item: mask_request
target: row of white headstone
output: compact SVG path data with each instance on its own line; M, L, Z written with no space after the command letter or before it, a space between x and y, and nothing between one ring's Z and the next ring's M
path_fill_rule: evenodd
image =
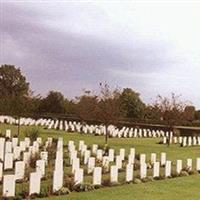
M23 141L19 141L18 138L11 138L10 141L6 139L2 137L0 139L0 181L3 181L3 193L2 193L4 197L11 197L15 196L15 187L16 181L24 179L25 174L25 170L29 167L30 161L36 154L40 154L40 158L36 162L36 167L35 172L30 173L29 184L29 195L36 193L40 190L40 183L41 179L45 174L45 167L48 163L48 153L45 149L52 144L52 138L48 138L44 146L43 151L40 151L39 147L42 145L42 140L43 139L39 138L31 144L30 138L26 137ZM8 174L4 175L4 171L8 170L14 170L14 174Z
M93 185L100 185L102 181L102 173L105 168L110 174L110 182L118 182L118 175L119 169L123 169L122 165L126 158L125 155L125 149L119 149L119 155L115 156L114 149L109 149L107 156L104 156L103 150L98 148L99 145L93 144L90 151L86 145L83 140L79 142L78 148L76 151L76 146L73 140L68 142L69 161L71 165L74 178L75 184L83 183L84 177L84 171L81 167L80 159L83 159L83 165L86 165L88 174L93 173ZM45 174L45 166L48 162L48 152L40 152L41 159L36 161L36 171L31 173L30 172L29 189L29 194L40 194L41 179ZM15 186L16 180L22 179L24 176L24 172L25 166L29 163L26 163L26 158L21 161L15 161L15 175L8 175L0 176L3 177L3 196L8 197L15 195ZM57 191L61 189L63 185L64 172L63 169L63 139L59 138L57 145L56 153L55 166L53 174L53 192ZM153 166L153 177L159 177L160 173L160 167L165 165L165 177L171 176L172 166L172 162L166 159L166 154L164 151L161 155L161 160L157 162L157 157L155 153L151 153L151 162ZM134 176L135 150L134 148L131 148L128 157L128 161L126 164L126 181L129 182L133 180ZM10 150L10 141L4 141L5 155L3 160L4 162L0 164L0 175L2 174L5 163L7 158L7 153L12 154L12 151L18 142L21 143L21 141L16 142L12 137L12 142L11 153ZM140 154L140 178L142 179L147 177L148 162L146 162L146 154ZM177 168L176 166L177 173L180 173L182 169L182 160L177 160ZM192 159L187 159L187 168L192 171ZM200 158L197 157L196 170L200 171ZM95 166L96 164L95 160L102 161L102 166ZM41 140L39 137L36 142L41 144ZM30 150L30 144L31 143L27 142L28 148ZM51 145L51 141L50 137L47 141ZM82 157L77 157L78 153L79 151ZM28 153L23 151L25 150L22 150L23 154ZM1 138L0 141L3 141L4 138ZM28 139L24 140L28 142Z
M88 134L105 135L106 133L106 127L103 125L89 125L74 121L73 122L64 120L60 120L44 119L42 118L37 120L30 118L20 118L20 121L9 116L0 116L0 123L6 122L12 124L16 124L20 123L20 125L28 125L45 126L49 129L56 129L73 132L83 133ZM128 137L162 137L166 136L167 137L172 137L174 132L170 132L161 130L156 130L144 129L132 127L125 127L119 128L113 125L109 125L107 128L108 134L112 137L119 137L119 138L123 137L127 138Z
M131 128L125 126L121 128L119 128L113 125L109 125L107 128L108 134L112 137L120 137L118 138L125 137L156 137L171 136L174 134L171 132L160 130L153 130L147 129L135 128L131 127ZM53 129L51 128L62 130L87 134L106 135L106 127L103 125L95 125L81 124L80 122L62 121L57 120L55 121L52 120L49 126L48 125L48 129Z
M193 146L200 145L200 136L178 136L180 137L172 136L174 137L169 137L169 143L172 144L180 144L184 147L189 146ZM167 144L167 137L163 137L163 144Z

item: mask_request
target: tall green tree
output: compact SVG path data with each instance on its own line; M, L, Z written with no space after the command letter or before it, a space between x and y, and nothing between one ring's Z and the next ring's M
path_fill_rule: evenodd
M0 92L1 96L5 97L9 97L22 96L28 95L29 89L29 84L26 80L26 76L22 75L20 68L17 68L13 65L1 65L0 70Z
M140 96L140 94L134 91L130 88L124 88L120 96L120 105L122 112L124 112L126 117L129 118L139 119L143 118L145 109L145 105L141 99Z
M196 110L198 111L195 111L195 120L200 120L200 110Z
M65 99L62 93L55 91L50 91L47 96L48 97L44 98L41 102L41 105L39 107L39 112L42 113L49 113L62 114L66 112Z
M98 99L96 95L91 94L91 92L89 91L85 91L83 95L79 97L75 98L77 99L76 110L76 114L80 119L84 121L89 120L96 120L96 110L98 102Z
M20 68L17 68L13 65L1 65L0 70L0 111L3 112L12 114L19 115L24 112L25 105L27 96L29 95L29 84L26 80L26 78L21 72Z
M174 125L179 125L183 124L184 120L184 111L187 105L186 104L186 103L180 100L179 96L178 96L173 93L172 94L170 98L166 97L158 96L156 101L154 104L154 108L159 109L161 120L171 128L173 128Z
M186 106L184 110L184 119L188 122L192 122L195 118L195 107L193 106Z
M122 116L122 112L120 109L120 92L118 88L112 89L111 89L107 83L100 83L100 92L98 96L98 104L96 112L97 119L103 123L106 127L105 141L106 145L108 142L108 132L107 128L109 124L118 122L119 121L121 116Z

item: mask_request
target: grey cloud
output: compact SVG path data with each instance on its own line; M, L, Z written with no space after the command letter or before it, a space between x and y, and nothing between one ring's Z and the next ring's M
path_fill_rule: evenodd
M108 81L112 83L116 83L119 77L115 77L110 71L117 69L129 70L141 73L146 73L159 70L166 67L171 62L175 62L167 53L166 47L159 44L144 43L140 46L133 44L123 46L116 41L116 43L109 39L113 35L108 35L107 41L100 38L78 34L72 34L70 31L66 32L49 26L43 21L48 18L47 13L42 13L32 9L4 3L3 6L3 14L1 22L1 33L3 36L3 48L0 59L0 63L9 63L18 65L24 70L35 90L41 92L45 92L49 89L58 89L68 95L75 96L81 88L89 87L94 88L101 81ZM21 56L17 56L15 52L21 53ZM122 80L127 78L122 76ZM145 84L144 80L141 84Z

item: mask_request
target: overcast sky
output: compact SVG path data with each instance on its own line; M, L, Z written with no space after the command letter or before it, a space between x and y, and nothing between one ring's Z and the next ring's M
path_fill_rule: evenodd
M200 109L200 1L183 1L179 0L175 1L170 0L166 1L159 0L155 1L91 1L36 1L1 1L1 12L0 33L1 39L0 64L13 64L21 68L31 85L31 88L38 94L46 95L49 90L57 90L72 98L80 94L83 89L87 89L94 90L98 88L98 83L104 81L108 82L111 86L130 87L140 93L143 100L147 103L153 102L158 94L168 96L173 92L178 95L182 94L182 99L190 101Z

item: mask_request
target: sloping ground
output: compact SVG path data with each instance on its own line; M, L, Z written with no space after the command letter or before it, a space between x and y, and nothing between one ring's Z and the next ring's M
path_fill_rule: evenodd
M72 193L66 196L62 196L56 197L54 196L50 198L44 198L47 199L57 199L62 200L66 199L71 200L200 200L200 175L192 175L194 176L184 177L178 178L152 182L137 184L132 184L114 187L100 189L90 192Z

